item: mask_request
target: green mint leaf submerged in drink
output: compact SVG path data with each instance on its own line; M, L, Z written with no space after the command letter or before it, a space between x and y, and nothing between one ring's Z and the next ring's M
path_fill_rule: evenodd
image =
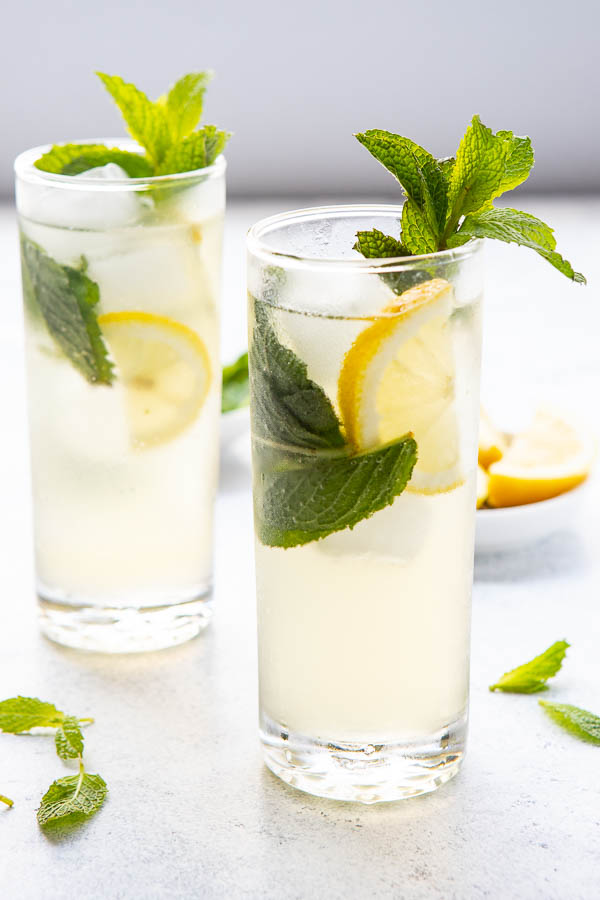
M40 826L44 827L56 825L67 826L77 824L84 818L88 817L97 811L103 804L106 798L108 791L107 785L101 776L87 773L81 763L79 774L61 778L55 781L44 795L37 813L37 819Z
M280 342L267 309L254 300L255 325L250 353L253 400L253 434L257 444L255 462L257 473L255 492L256 527L259 538L265 545L286 548L302 545L354 526L390 504L406 487L417 458L416 441L409 434L392 443L365 453L355 453L346 441L339 420L325 391L308 377L306 364Z
M585 279L557 251L552 229L533 216L514 210L494 209L493 200L527 180L534 158L530 138L516 136L510 131L493 132L475 115L460 144L455 157L437 160L423 148L403 136L380 130L372 130L356 135L359 141L399 182L406 196L402 217L401 232L397 240L398 246L412 255L419 255L459 246L474 237L497 239L530 247L566 276L578 283L585 283ZM373 245L359 239L354 249L373 259Z
M166 94L154 101L132 83L128 83L118 76L97 72L98 76L122 113L128 132L145 152L145 156L98 144L75 144L55 145L34 163L38 169L56 174L75 175L111 163L117 163L131 178L144 178L192 171L210 166L223 150L231 134L218 129L212 124L195 131L202 114L205 89L212 76L210 72L189 73L177 81Z
M248 406L250 393L249 386L248 353L244 353L232 364L223 367L222 374L222 398L221 411L225 413Z
M280 342L264 307L255 300L254 305L255 322L251 353L253 392L253 428L256 435L265 439L312 450L342 448L346 444L339 421L327 396L321 387L308 378L306 364Z
M542 691L547 689L547 680L555 675L561 668L569 643L564 640L556 642L541 654L530 661L506 673L494 684L490 685L489 690L528 694Z
M97 321L95 309L100 297L98 285L87 276L84 269L59 264L49 256L36 244L23 236L21 240L21 254L24 284L28 308L33 304L44 320L50 334L65 355L90 383L110 385L114 378L113 367Z
M568 704L558 704L540 700L539 703L549 716L558 724L577 738L600 746L600 716L576 706Z
M407 485L417 458L416 441L409 434L394 443L363 454L311 459L301 455L290 461L289 469L264 473L258 491L258 506L257 529L260 540L267 545L288 548L308 543L345 529L350 528L392 503Z

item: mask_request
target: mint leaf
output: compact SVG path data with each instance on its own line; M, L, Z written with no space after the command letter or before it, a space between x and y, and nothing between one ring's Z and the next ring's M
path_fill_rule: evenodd
M145 150L150 161L155 168L160 165L171 142L167 115L164 104L152 102L144 93L131 83L127 83L120 77L97 72L98 76L117 105L123 116L130 134Z
M435 252L438 248L438 240L435 234L431 229L427 218L411 200L407 199L404 204L402 211L402 238L403 244L411 255L417 255Z
M118 164L131 178L141 178L153 175L153 169L149 161L139 154L95 144L66 144L62 145L54 145L51 150L41 156L34 164L36 168L50 173L74 176L90 169L112 163Z
M510 131L498 131L495 137L509 143L507 155L505 161L505 169L499 186L500 194L513 189L525 181L529 175L534 163L534 155L530 138L516 136Z
M539 700L540 704L556 723L582 740L595 744L600 746L600 717L588 711L569 704L557 704Z
M0 802L3 803L9 807L9 808L13 806L14 804L12 800L4 795L0 794Z
M437 163L447 184L449 184L456 161L454 157L446 157L437 159Z
M362 254L365 258L376 258L399 257L410 255L409 251L403 245L401 242L394 238L386 235L377 229L373 229L370 231L359 231L356 236L357 240L353 248Z
M207 71L196 73L189 73L180 78L170 89L165 100L166 113L171 142L176 144L195 129L202 115L204 95L208 84L213 77L212 72Z
M582 274L574 271L570 263L555 251L556 242L552 228L534 216L511 208L492 208L466 217L457 234L450 238L448 242L449 246L456 246L474 237L481 238L486 237L508 242L512 242L533 249L562 273L576 282L586 284L586 279Z
M80 764L80 774L61 778L55 781L44 795L37 813L38 824L43 827L51 825L60 820L62 824L73 824L97 811L104 803L108 790L107 786L101 776L88 774Z
M528 662L504 674L497 682L489 687L490 691L500 690L505 692L524 693L533 693L547 689L546 681L557 673L561 668L569 643L563 640L556 642L540 655Z
M94 308L99 301L99 289L97 284L86 276L84 270L61 265L48 256L38 245L23 236L21 240L21 253L24 283L30 296L29 303L33 298L44 319L50 333L60 348L72 363L91 384L111 384L113 380L113 371L97 320Z
M63 721L55 733L55 741L56 751L59 757L66 759L77 758L83 754L84 740L79 723L78 719L72 716L65 716Z
M207 125L199 131L194 132L180 142L169 148L162 163L158 166L157 174L172 174L191 171L212 165L216 158L222 151L229 137L229 133L217 130L215 126Z
M18 696L0 702L0 731L16 734L29 731L36 727L53 727L61 725L65 717L64 713L57 709L53 704L42 701L36 698Z
M390 504L403 491L411 476L417 457L416 441L408 435L395 442L370 452L353 456L347 455L327 458L296 455L290 458L290 468L281 470L262 471L257 490L256 515L258 537L266 545L287 548L304 544L354 526Z
M270 321L268 313L258 302L254 301L255 322L250 353L254 404L252 408L253 431L256 436L277 442L310 449L342 448L345 444L339 421L327 396L320 386L308 378L306 365L289 349L280 342Z
M222 376L222 398L221 411L224 413L247 406L249 402L249 383L248 360L248 353L244 353L233 363L227 366L223 367Z

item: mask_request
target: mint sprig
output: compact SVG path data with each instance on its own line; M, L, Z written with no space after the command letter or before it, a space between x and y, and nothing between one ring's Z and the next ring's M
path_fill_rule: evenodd
M255 518L258 537L265 545L286 548L302 545L354 526L391 503L403 491L411 476L417 457L416 441L409 434L392 443L369 452L356 454L346 441L332 404L323 389L308 377L306 364L280 342L267 310L255 301L255 323L250 355L253 398L253 435L256 443L255 466Z
M494 133L475 115L460 144L455 157L437 160L423 148L406 138L393 133L375 129L355 135L359 141L397 179L406 196L402 214L401 231L397 241L403 252L398 256L427 254L458 246L474 237L496 239L532 248L562 273L577 283L585 283L585 279L557 251L552 229L534 217L518 211L493 208L493 200L525 182L533 165L534 157L530 138L515 136L510 130ZM354 247L368 258L375 258L382 239L373 230L373 240L367 240L365 231Z
M248 406L249 400L249 386L248 353L246 352L230 365L222 367L222 398L221 411L224 413Z
M37 813L38 822L42 827L58 825L67 826L78 823L82 818L90 815L102 806L108 791L106 784L100 776L87 773L83 761L84 740L81 725L94 723L92 718L79 718L65 713L53 704L35 698L18 696L0 702L0 730L8 733L21 734L36 728L55 728L55 747L58 756L64 760L78 759L79 765L79 774L57 779L44 795ZM0 794L0 801L12 807L13 801Z
M143 178L191 171L212 165L224 148L231 134L208 124L195 131L202 115L204 95L213 73L207 72L189 73L178 80L165 95L153 102L134 84L126 82L119 76L98 72L98 76L120 110L129 133L145 152L144 156L99 144L75 144L55 145L34 163L38 169L56 174L75 175L111 162L117 164L131 177Z
M555 675L561 668L569 644L565 639L554 643L541 654L528 662L502 675L497 682L489 686L489 691L499 691L528 694L547 690L547 680Z
M558 704L540 700L539 703L548 715L558 724L577 738L600 746L600 716L576 706L569 704Z
M21 242L21 254L24 291L28 309L34 308L43 318L50 334L65 355L90 383L110 385L114 378L113 370L97 319L95 310L100 298L98 285L85 274L85 260L79 268L61 265L45 253L41 247L22 235Z

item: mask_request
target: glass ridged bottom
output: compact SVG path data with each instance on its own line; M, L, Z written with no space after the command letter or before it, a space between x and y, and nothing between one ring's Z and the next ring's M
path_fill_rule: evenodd
M465 751L467 720L466 714L440 731L412 743L350 743L319 740L290 731L262 714L260 732L265 763L270 770L285 782L299 790L325 798L370 804L400 800L431 792L455 776L459 771Z
M51 640L62 645L82 650L109 653L123 653L142 652L163 649L183 643L197 636L209 623L212 613L212 585L198 586L195 590L168 603L148 605L114 605L110 603L88 602L84 599L63 599L55 596L42 586L38 585L39 616L41 631Z

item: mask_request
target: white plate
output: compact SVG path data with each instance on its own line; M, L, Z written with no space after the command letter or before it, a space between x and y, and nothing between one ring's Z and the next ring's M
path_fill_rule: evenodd
M221 414L220 425L220 441L222 449L226 448L249 428L249 408L245 407Z
M476 553L489 553L514 550L525 545L533 543L569 526L577 516L583 496L587 488L587 481L579 486L552 499L526 505L494 509L481 509L476 512L475 547Z

